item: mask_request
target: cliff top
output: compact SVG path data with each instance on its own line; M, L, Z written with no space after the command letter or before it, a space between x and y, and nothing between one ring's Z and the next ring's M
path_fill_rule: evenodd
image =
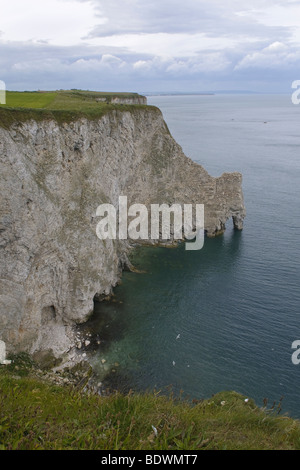
M147 106L147 98L136 93L99 92L78 90L59 90L54 91L17 92L11 91L6 91L6 104L0 106L0 127L9 128L12 123L17 121L21 122L33 119L40 121L46 119L54 119L59 122L70 122L79 117L86 117L90 119L97 119L113 109L118 109L131 111L139 107L143 108Z
M253 400L234 392L223 392L203 401L193 400L193 404L183 398L177 399L170 396L156 393L137 394L132 392L127 395L110 393L102 397L84 389L88 379L84 380L77 378L78 384L56 385L54 380L38 371L29 368L28 372L24 371L24 361L17 360L18 370L13 363L7 370L0 369L0 393L1 405L0 450L116 450L121 451L136 450L156 450L181 451L188 449L193 451L204 450L299 450L300 422L285 415L279 416L281 402L271 408L265 403L262 409Z

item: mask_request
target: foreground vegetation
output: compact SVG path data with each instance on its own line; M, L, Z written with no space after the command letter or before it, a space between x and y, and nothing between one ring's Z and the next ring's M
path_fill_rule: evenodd
M42 92L18 92L6 91L6 105L0 105L0 126L7 129L14 123L26 121L33 119L37 121L48 119L53 119L60 123L68 123L79 117L84 117L90 119L95 119L100 117L113 110L125 110L132 111L137 108L153 108L147 105L117 104L111 102L113 98L125 99L138 97L139 95L135 93L112 93L96 92L77 90L60 90L62 91ZM106 101L98 101L104 99Z
M10 370L6 367L0 369L0 449L5 450L198 450L293 450L300 449L300 423L285 416L278 416L276 409L267 411L256 406L254 402L234 392L226 392L218 394L208 400L194 403L163 396L159 394L115 394L104 397L87 393L73 386L57 386L35 377L31 372L24 374L22 370Z

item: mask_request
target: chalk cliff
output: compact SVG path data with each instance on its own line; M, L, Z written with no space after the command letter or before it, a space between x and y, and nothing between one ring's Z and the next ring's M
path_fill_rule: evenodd
M118 281L126 260L129 242L116 240L100 241L96 234L96 227L99 220L96 216L97 207L103 203L111 203L117 207L119 195L126 195L130 204L134 202L147 205L154 203L205 204L205 228L209 237L222 232L228 219L232 217L237 229L242 229L245 212L242 189L242 177L240 173L224 174L218 178L211 177L204 168L186 157L181 148L171 136L158 108L132 107L132 111L113 110L98 119L79 118L69 123L59 123L54 119L39 119L13 123L9 128L0 127L1 202L0 207L0 339L5 341L8 351L35 351L52 349L57 357L73 345L73 325L86 321L93 309L94 295L109 294Z
M129 105L147 105L147 98L144 96L136 94L129 94L129 96L123 95L120 96L111 94L112 95L106 95L103 97L99 97L95 98L96 103L97 102L101 102L114 104Z

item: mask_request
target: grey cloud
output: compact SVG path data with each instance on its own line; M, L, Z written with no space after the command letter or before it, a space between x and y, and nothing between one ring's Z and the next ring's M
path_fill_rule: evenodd
M155 56L129 53L121 48L58 47L40 44L26 43L20 44L16 43L4 44L0 42L1 50L0 64L1 74L0 79L5 81L8 89L22 90L76 88L110 91L130 91L177 90L181 91L206 89L211 90L213 86L220 89L231 88L243 89L268 88L272 80L279 88L280 80L297 79L297 72L300 62L299 55L290 55L295 52L288 49L269 51L269 57L275 54L283 54L286 59L294 57L293 63L289 68L289 74L282 66L282 61L277 60L270 74L266 68L266 60L262 55L268 55L268 50L263 44L256 44L255 50L247 46L240 46L239 50L235 49L222 51L214 50L202 51L192 57L170 57L166 59ZM286 87L286 83L281 86Z
M203 33L212 38L232 37L236 39L234 47L224 49L195 50L190 57L180 57L175 49L167 59L160 58L159 54L135 53L134 48L130 51L124 47L92 46L88 41L72 47L55 46L42 42L6 43L0 39L0 79L5 81L8 89L44 89L77 88L111 91L157 91L174 90L178 91L224 89L268 89L271 82L279 89L286 89L289 80L298 79L297 73L300 63L300 59L296 46L289 44L290 29L281 27L267 27L246 16L235 15L234 12L254 8L271 7L276 1L265 0L244 2L230 0L225 4L219 0L202 1L192 0L168 0L147 2L143 0L92 0L98 13L100 23L101 18L107 18L107 23L100 25L92 32L91 37L127 34L135 34L137 43L141 33L154 34L158 32L171 33ZM285 44L282 50L274 48L268 49L270 45L277 42ZM292 0L284 3L278 0L275 4L291 6L295 4Z
M273 69L287 70L299 68L300 64L300 54L299 49L280 42L274 42L266 47L249 53L237 64L235 68L236 70L243 69L248 69L252 68L257 69Z
M237 15L237 11L271 5L271 1L251 1L246 3L244 8L243 3L232 0L225 3L220 0L205 1L185 0L154 0L150 2L146 0L108 0L92 0L100 18L107 21L103 24L99 24L89 34L89 38L129 34L184 33L192 34L202 32L209 36L236 36L247 37L256 36L261 39L271 38L279 40L288 38L290 34L289 29L284 27L268 27L260 23L255 19ZM283 3L278 0L278 4Z

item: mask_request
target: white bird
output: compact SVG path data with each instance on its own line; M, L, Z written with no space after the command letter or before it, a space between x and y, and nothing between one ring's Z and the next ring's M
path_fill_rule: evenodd
M178 334L176 338L177 341L180 337L180 334Z

